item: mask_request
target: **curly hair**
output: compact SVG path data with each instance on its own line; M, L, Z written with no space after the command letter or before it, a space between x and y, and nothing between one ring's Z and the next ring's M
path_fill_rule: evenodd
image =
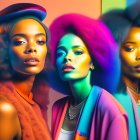
M1 24L0 27L0 55L1 53L0 58L0 78L1 80L10 79L12 76L12 68L10 64L10 61L8 55L8 44L9 40L8 42L10 26L9 24Z
M70 14L63 15L59 17L51 24L50 29L51 35L50 46L51 56L54 67L55 67L56 54L56 50L58 43L62 36L68 33L72 33L75 34L81 38L85 43L87 47L91 57L94 65L95 65L95 69L92 74L91 81L91 82L100 86L111 92L113 92L116 85L117 84L120 70L120 63L118 57L118 53L116 44L111 34L107 28L102 22L83 15L77 14L72 14L74 13ZM69 94L68 92L70 91L69 87L66 83L59 79L58 73L52 74L53 78L50 79L53 79L50 83L53 88L60 92L65 94ZM68 90L63 90L63 89L67 89ZM49 76L51 75L49 72ZM60 84L63 83L62 85Z

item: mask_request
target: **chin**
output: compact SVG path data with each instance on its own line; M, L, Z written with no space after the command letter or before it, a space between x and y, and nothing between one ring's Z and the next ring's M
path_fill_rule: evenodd
M29 69L31 70L27 69L29 70L22 70L16 71L19 73L23 75L35 75L39 74L42 70L43 69Z
M140 79L140 74L135 74L131 77L137 78L135 79Z
M140 73L131 73L130 75L130 73L124 76L131 80L132 79L136 80L139 79L140 79Z
M67 81L71 81L81 79L84 77L80 78L82 77L70 76L65 76L61 77L63 76L59 77L62 79L60 80Z

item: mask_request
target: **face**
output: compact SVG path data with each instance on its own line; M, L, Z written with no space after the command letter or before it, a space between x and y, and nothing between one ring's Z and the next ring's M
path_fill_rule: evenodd
M82 40L77 36L73 34L66 34L61 38L57 47L56 54L56 65L60 76L62 80L74 80L83 78L87 76L90 69L92 65L91 63L91 59L88 51L87 48Z
M122 45L120 50L120 54L122 62L122 66L123 74L127 76L127 77L136 78L140 78L140 28L138 27L132 27L129 32Z
M22 74L31 75L37 74L42 71L42 70L44 67L47 50L46 41L46 34L45 30L39 22L33 19L24 19L17 22L12 29L10 39L11 40L10 45L9 52L12 68L13 66L14 71L15 71Z

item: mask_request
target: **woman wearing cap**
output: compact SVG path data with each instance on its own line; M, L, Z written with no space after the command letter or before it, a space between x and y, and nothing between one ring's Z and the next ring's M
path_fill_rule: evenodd
M126 111L128 115L129 123L129 128L130 140L140 140L140 4L139 2L123 10L114 10L107 13L102 17L103 20L108 26L112 32L115 39L120 49L120 55L122 66L122 80L120 80L120 84L119 85L118 90L114 95L115 98L119 101Z
M47 28L43 25L41 21L45 18L46 12L44 8L40 6L35 4L25 3L20 3L9 6L0 12L0 74L0 140L21 140L19 139L27 140L49 140L51 139L48 127L44 119L40 109L36 101L34 101L32 96L32 92L36 94L40 94L41 87L40 86L42 81L44 86L45 82L43 80L39 82L37 80L41 79L36 79L38 74L43 70L45 64L47 51L47 43L49 38Z
M56 70L56 75L53 74L53 80L49 81L53 88L62 93L70 95L59 100L53 105L52 124L52 135L54 140L63 140L61 139L70 140L110 140L114 139L119 140L128 140L127 131L127 117L123 109L115 99L105 89L111 92L113 92L115 88L118 81L119 75L119 61L117 52L117 47L114 42L109 32L105 26L101 22L82 15L76 14L68 14L60 17L54 21L50 27L51 35L50 47L52 58L53 63ZM59 75L57 78L57 73ZM100 88L102 87L106 89Z

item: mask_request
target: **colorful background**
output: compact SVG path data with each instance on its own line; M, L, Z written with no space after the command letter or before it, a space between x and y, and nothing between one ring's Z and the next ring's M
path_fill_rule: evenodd
M44 23L48 26L50 25L54 18L65 13L80 13L89 16L93 18L97 18L103 13L114 8L124 8L129 5L135 2L137 0L29 0L11 0L5 1L7 0L1 0L0 6L0 10L7 6L12 4L21 2L26 3L26 2L35 3L41 5L46 9L48 13L47 17L44 21ZM50 101L50 103L48 112L48 116L49 126L51 122L51 120L50 122L51 114L51 108L54 101L62 97L63 95L57 93L51 89L49 93Z

